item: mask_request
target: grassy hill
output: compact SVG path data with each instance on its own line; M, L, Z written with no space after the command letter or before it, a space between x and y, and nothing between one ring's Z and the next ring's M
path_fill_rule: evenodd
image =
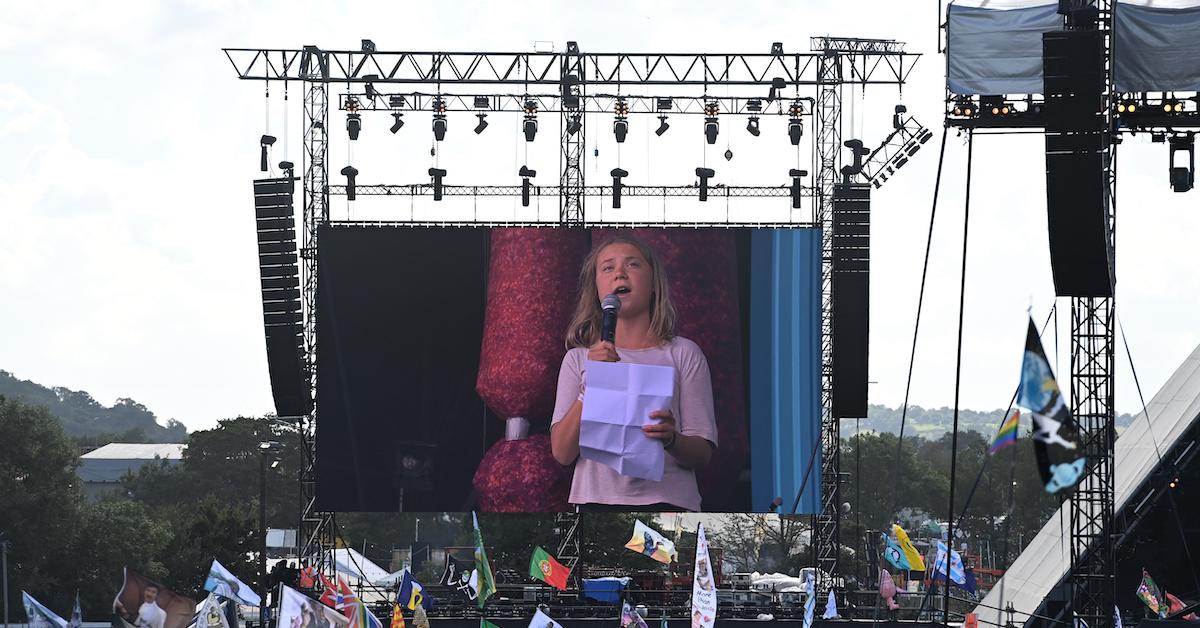
M119 399L110 407L100 404L89 393L61 387L50 388L34 382L19 379L9 372L0 370L0 396L19 400L27 404L45 407L60 420L67 435L77 439L88 440L104 435L118 442L185 442L188 432L183 424L173 419L168 420L165 426L159 424L154 413L136 401L126 398Z
M905 437L916 435L928 439L935 439L950 431L953 424L953 409L948 407L936 408L925 408L918 406L909 406L905 422ZM959 432L975 431L989 438L995 433L1002 421L1004 410L980 411L959 409ZM899 433L902 412L900 408L891 408L880 405L870 405L868 413L869 417L861 421L861 426L864 431L886 432L894 434ZM1130 425L1134 418L1131 414L1120 414L1115 418L1118 431ZM843 421L843 434L854 434L853 421Z

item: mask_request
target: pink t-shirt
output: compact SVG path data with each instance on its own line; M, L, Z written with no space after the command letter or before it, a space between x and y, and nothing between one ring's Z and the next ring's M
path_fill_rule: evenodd
M576 461L569 501L575 504L589 503L636 506L665 502L693 511L700 511L701 501L694 471L681 465L668 451L665 457L663 480L657 482L621 475L611 468L596 461L580 458ZM696 343L681 337L676 337L670 341L656 347L641 349L616 349L622 362L638 364L670 366L676 369L675 394L671 407L678 433L701 437L717 446L717 434L710 371L705 357ZM560 371L552 425L562 420L574 402L579 399L588 348L573 348L566 353Z

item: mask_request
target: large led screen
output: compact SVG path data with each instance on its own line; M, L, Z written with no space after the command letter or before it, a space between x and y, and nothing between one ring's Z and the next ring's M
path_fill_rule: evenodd
M819 503L819 232L808 229L608 229L356 226L325 225L318 234L316 506L330 511L498 511L625 510L738 512L776 509L811 514ZM606 330L604 296L617 303L612 347L600 341Z

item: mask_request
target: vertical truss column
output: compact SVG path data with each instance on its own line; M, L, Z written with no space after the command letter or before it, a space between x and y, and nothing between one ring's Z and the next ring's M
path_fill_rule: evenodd
M1113 626L1115 595L1113 530L1115 493L1114 484L1115 404L1114 297L1077 297L1071 299L1071 388L1083 452L1090 470L1070 499L1071 591L1073 612L1091 628L1108 628ZM1104 86L1100 98L1100 112L1104 119L1102 168L1104 216L1109 223L1109 238L1115 254L1115 151L1112 112L1112 7L1109 0L1090 0L1086 3L1099 12L1095 23L1073 24L1074 18L1068 18L1068 28L1098 28L1103 39Z
M556 559L569 570L568 588L579 590L580 578L578 569L581 552L579 533L580 514L576 512L559 512L554 514L555 530L559 540Z
M832 411L832 273L833 189L838 177L841 149L841 56L828 50L819 60L818 77L820 84L816 113L818 130L817 146L819 166L817 197L817 218L822 228L821 298L821 506L815 522L817 565L821 573L837 574L840 537L839 489L840 485L840 425ZM821 582L822 589L828 584Z
M560 224L567 226L582 226L585 220L584 169L586 116L584 114L585 76L581 57L576 42L568 42L566 54L562 55L561 85L564 101L561 114L560 187ZM572 97L577 98L578 106L573 108L566 106L566 100ZM578 118L578 127L572 128L572 118Z
M306 368L315 397L316 373L315 355L316 347L317 227L329 219L327 145L328 104L327 83L321 80L319 72L306 85L304 101L304 200L301 257ZM300 476L302 507L298 538L300 559L322 571L330 573L332 566L327 564L333 545L333 513L317 511L315 506L315 411L301 418L299 427L302 449L302 456Z

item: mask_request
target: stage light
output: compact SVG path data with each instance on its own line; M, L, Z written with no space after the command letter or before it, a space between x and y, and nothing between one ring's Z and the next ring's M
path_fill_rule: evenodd
M364 91L367 98L374 102L375 98L382 95L374 88L373 81L379 79L378 74L369 74L361 77L365 81Z
M388 97L389 103L389 108L400 108L406 105L406 100L403 95L393 94Z
M792 208L801 208L801 194L802 188L800 180L808 174L807 170L791 169L788 176L792 177L791 195L792 199Z
M571 115L566 126L566 130L569 135L575 135L582 129L582 115L577 113Z
M440 97L435 99L433 106L434 112L432 124L433 133L436 141L443 141L447 130L446 105L445 101Z
M658 127L655 131L656 135L661 137L669 128L669 125L667 121L667 116L663 115L658 117L660 123Z
M726 161L730 161L733 157L733 153L731 149L727 147L727 149L724 153L724 157Z
M538 124L536 116L538 109L536 101L527 99L524 105L525 116L522 126L524 137L527 142L531 142L535 139L538 128Z
M339 173L347 177L347 200L352 201L356 199L356 176L359 174L358 170L353 167L348 165L341 170Z
M1169 149L1169 179L1172 190L1177 193L1187 192L1193 188L1195 163L1194 152L1194 134L1173 135L1168 139ZM1186 162L1176 159L1182 154L1186 154Z
M624 143L628 132L628 123L626 119L622 118L618 118L614 120L613 129L614 135L617 143Z
M487 114L483 113L477 113L476 115L479 121L473 131L477 134L481 134L487 127L489 123L486 121Z
M361 51L368 54L376 52L376 45L372 40L368 39L361 39Z
M351 113L347 115L346 127L349 137L349 139L353 141L358 139L361 128L361 114L355 113Z
M704 107L705 118L704 125L704 133L706 141L709 145L715 144L719 131L718 115L720 111L719 104L715 101L709 101Z
M1169 488L1174 489L1178 487L1179 483L1179 479L1178 477L1174 477L1170 480L1169 484Z
M788 128L788 133L790 144L794 146L798 146L803 134L803 126L802 121L798 118L794 117L789 119Z
M746 105L747 111L756 113L761 112L762 108L762 100L755 98L747 100Z
M572 110L578 109L580 105L580 100L579 91L577 87L580 82L579 77L573 73L568 73L563 78L560 84L560 94L563 109Z
M670 98L666 98L660 97L656 99L656 107L657 111L668 111L672 110L673 106L673 100Z
M427 173L433 178L433 187L434 191L433 198L434 201L441 201L443 194L443 179L447 173L446 169L430 168Z
M902 116L907 110L906 106L899 104L894 107L893 122L893 129L899 129L903 127L903 123Z
M480 109L485 109L489 107L489 100L487 96L475 96L473 100L473 104L475 108Z
M263 134L260 139L260 146L261 150L260 155L260 169L263 173L268 171L268 148L275 143L276 139L274 136Z
M615 104L614 109L616 116L613 126L613 130L615 138L618 143L624 143L628 132L628 125L627 118L629 111L629 107L624 98L619 98Z
M715 172L713 169L700 167L695 169L696 176L699 177L699 200L703 202L707 202L708 192L708 185L709 179L715 176Z
M628 176L628 172L620 168L615 168L609 173L613 178L613 195L612 208L621 208L621 196L623 187L622 180L624 177Z
M521 194L523 207L528 207L530 203L530 199L531 183L530 178L536 176L536 171L530 169L526 166L522 166L519 170L519 174L522 178L522 190Z
M774 101L778 98L780 90L786 88L786 83L784 79L780 77L773 77L771 85L767 99L767 103L770 103Z
M752 116L748 118L748 123L746 129L752 136L756 137L760 136L759 116Z
M397 133L403 126L404 122L402 118L403 113L399 112L393 112L394 121L393 125L388 130L393 134Z

